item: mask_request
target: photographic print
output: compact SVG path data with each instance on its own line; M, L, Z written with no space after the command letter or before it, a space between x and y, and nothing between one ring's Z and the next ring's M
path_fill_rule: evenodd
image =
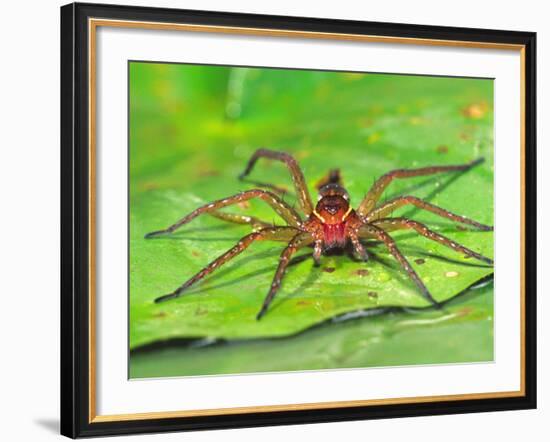
M105 5L73 4L61 7L61 434L74 437L231 428L536 408L536 33L526 32Z
M150 378L480 362L493 361L493 148L493 79L446 77L130 61L128 65L129 103L129 378Z

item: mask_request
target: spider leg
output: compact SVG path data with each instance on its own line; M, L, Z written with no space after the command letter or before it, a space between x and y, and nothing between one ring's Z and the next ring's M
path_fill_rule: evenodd
M484 161L483 157L468 163L461 165L437 166L427 167L415 169L399 169L391 171L381 176L373 185L358 207L357 212L361 217L366 217L376 204L383 192L393 179L415 177L428 175L445 172L467 170Z
M189 222L198 216L204 213L209 213L216 212L221 208L237 203L255 198L259 198L267 202L291 227L299 227L302 222L298 213L276 195L268 191L257 189L253 189L222 199L218 200L200 207L184 217L166 229L152 232L147 234L144 238L148 238L167 233L172 233L181 226Z
M251 157L243 173L239 175L239 179L244 179L251 171L257 160L262 157L281 161L286 164L290 172L297 195L299 201L302 209L306 215L310 215L313 211L313 207L308 189L305 180L304 176L296 160L289 153L276 151L263 148L259 148Z
M280 196L282 198L284 198L288 192L287 188L283 186L279 186L275 184L269 183L264 182L255 180L247 179L246 182L251 184L255 187L263 188L268 189L273 192Z
M458 215L414 196L401 196L393 199L372 210L366 217L366 221L369 223L386 217L395 210L403 206L410 204L440 216L454 221L472 226L480 230L487 231L493 231L493 226L484 225L476 221L463 216Z
M296 236L297 229L290 227L273 227L263 229L245 236L234 246L214 260L171 293L162 296L155 299L155 303L163 302L167 300L179 297L185 290L233 258L241 253L252 244L255 240L281 240L283 239L290 240Z
M493 260L475 252L438 233L433 231L423 224L419 222L405 218L386 218L375 221L373 224L382 229L387 230L413 229L421 235L429 239L444 245L458 252L491 265L495 264Z
M364 238L375 238L384 243L392 255L399 263L402 266L409 276L420 290L423 296L435 306L435 307L440 308L440 304L434 299L429 291L409 262L398 248L394 239L379 227L370 224L368 225L363 225L359 232L360 236Z
M365 262L369 260L368 254L364 246L361 242L357 231L353 231L349 233L349 237L351 241L353 248L354 253L355 253L358 258Z
M337 184L343 187L343 182L342 177L340 171L340 169L330 169L328 173L318 181L315 185L316 189L319 190L324 186L331 183L336 184Z
M322 254L323 250L323 244L321 240L316 240L314 246L314 251L312 256L314 261L315 266L320 266L321 262L320 263L320 258Z
M255 217L250 216L218 211L209 212L209 215L222 220L238 224L248 224L252 226L256 230L269 227L274 227L274 225L270 223L265 222Z
M266 312L276 293L281 286L281 282L291 257L298 249L307 245L313 242L314 238L308 231L296 234L281 254L278 267L275 274L269 291L265 299L261 308L256 317L259 321Z

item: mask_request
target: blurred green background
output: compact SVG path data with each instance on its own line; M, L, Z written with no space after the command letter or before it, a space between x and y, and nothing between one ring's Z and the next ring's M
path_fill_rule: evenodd
M395 181L387 190L382 199L410 193L487 224L493 224L493 85L492 80L167 64L130 62L130 374L132 378L486 361L493 360L493 269L463 257L439 245L406 232L393 235L436 299L445 303L444 310L433 310L382 246L370 243L372 258L368 263L355 262L345 255L324 257L320 268L313 267L309 249L301 251L287 272L283 286L264 319L254 320L269 287L283 243L258 242L180 298L158 305L153 299L170 292L249 232L251 227L228 224L208 216L201 216L169 237L144 240L145 233L164 228L202 204L255 186L236 178L256 148L267 147L292 153L301 165L314 199L316 182L331 168L340 168L353 205L357 205L375 179L391 169L462 163L483 156L487 161L467 172ZM493 233L471 231L421 211L404 208L397 213L428 223L436 230L487 256L493 257ZM249 180L270 181L288 190L284 200L295 203L289 172L282 164L260 159ZM255 201L228 208L228 212L250 214L282 225L282 221L264 203Z

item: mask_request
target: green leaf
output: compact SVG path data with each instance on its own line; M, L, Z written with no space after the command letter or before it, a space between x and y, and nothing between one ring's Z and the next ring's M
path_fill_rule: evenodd
M131 63L130 74L130 345L131 349L176 338L252 339L291 336L346 312L391 306L424 307L430 306L381 244L368 244L372 259L367 263L354 262L348 255L323 257L321 268L312 267L311 249L302 250L288 270L281 290L261 322L254 319L269 288L283 243L258 242L177 299L156 305L153 300L170 292L251 231L248 226L231 225L207 216L200 217L170 236L145 240L145 233L164 228L202 204L255 186L236 179L256 147L264 146L293 153L301 165L314 198L316 182L332 168L339 167L355 207L376 178L390 169L464 163L483 155L487 161L468 172L394 181L383 198L410 193L482 223L493 224L493 148L492 81L484 80L384 75ZM449 300L494 270L460 255L440 245L407 232L393 235L437 301ZM457 229L456 224L421 211L402 208L394 215L405 215L429 224L437 231L486 256L493 257L493 233ZM249 178L288 187L287 201L295 203L290 177L282 164L260 160ZM248 207L232 206L227 212L250 214L282 225L282 220L261 202L253 202ZM326 324L320 327L327 338L342 325ZM486 338L477 350L477 354L493 354ZM385 314L375 319L383 330L392 320ZM248 358L242 354L238 371L245 372ZM371 364L385 361L382 349ZM419 333L418 347L429 341ZM431 311L433 317L444 317L445 312ZM436 320L432 328L437 337L439 324ZM492 299L491 290L484 295Z
M489 280L485 285L462 294L445 305L444 314L431 309L424 310L392 311L358 319L331 323L309 329L297 335L275 339L256 339L225 342L199 340L167 346L153 346L133 353L130 374L131 378L221 374L287 371L311 369L359 368L404 365L473 362L493 360L493 284Z

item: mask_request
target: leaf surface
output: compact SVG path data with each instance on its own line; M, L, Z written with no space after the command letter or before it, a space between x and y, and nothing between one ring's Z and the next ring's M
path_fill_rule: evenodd
M254 320L269 287L284 243L260 241L177 299L156 305L153 299L170 292L251 231L249 226L232 225L208 216L199 217L170 236L145 241L144 234L166 227L202 204L254 187L254 183L238 181L237 177L256 148L263 146L292 153L301 165L314 200L316 183L332 168L340 168L353 205L357 206L375 179L391 169L465 163L482 155L486 161L470 171L395 181L385 192L383 200L401 194L411 194L483 223L493 224L493 149L492 82L488 80L213 67L132 63L130 70L130 347L134 349L157 342L181 338L251 339L293 336L319 323L328 337L336 327L324 321L349 312L387 307L430 307L407 276L381 244L368 243L371 260L367 263L354 262L348 255L322 257L322 267L313 267L310 248L301 250L288 270L282 288L262 321ZM493 272L492 268L409 232L394 233L397 242L437 301L446 301ZM425 222L435 230L486 256L493 257L493 233L462 230L454 223L406 206L395 213ZM249 178L287 187L286 201L296 204L289 174L282 164L260 159ZM226 209L230 212L251 215L280 225L284 222L264 203L255 201ZM375 320L382 340L385 326L392 327L391 315L382 315ZM485 339L478 353L493 354ZM382 349L372 364L385 359ZM433 311L431 315L440 316L446 313ZM438 326L436 321L432 328L437 335ZM484 296L492 299L491 289ZM469 307L467 298L461 308Z

